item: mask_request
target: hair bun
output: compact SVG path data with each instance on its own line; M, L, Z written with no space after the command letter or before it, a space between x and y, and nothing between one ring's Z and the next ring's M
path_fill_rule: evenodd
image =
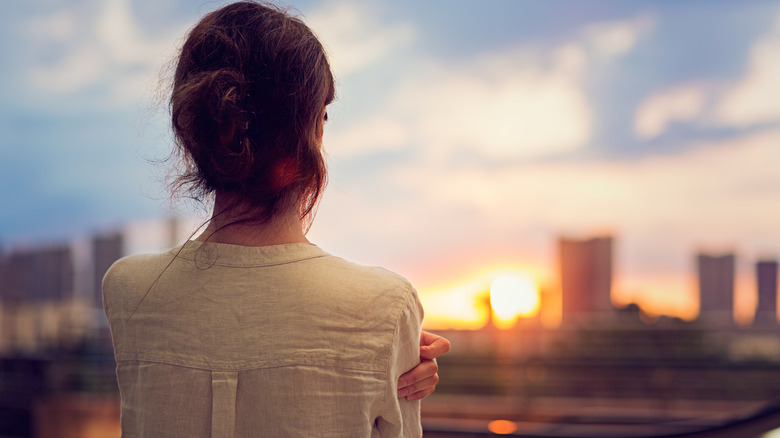
M170 103L172 125L184 167L173 188L188 188L197 200L215 192L229 192L236 198L256 209L258 220L266 220L290 206L300 206L301 218L310 215L325 184L327 175L318 132L321 127L322 108L333 100L335 90L332 73L323 47L305 24L278 7L266 3L237 2L207 14L189 33L180 53L175 73Z
M252 155L247 134L250 110L246 108L247 103L246 94L247 82L241 72L230 68L199 72L191 75L174 91L183 104L173 107L173 123L193 157L198 161L204 159L213 165L207 168L205 177L214 188L220 189L246 177L252 166Z

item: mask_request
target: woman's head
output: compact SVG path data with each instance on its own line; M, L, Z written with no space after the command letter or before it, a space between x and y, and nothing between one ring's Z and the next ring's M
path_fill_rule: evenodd
M175 70L170 104L172 123L177 145L184 161L184 169L174 182L174 188L191 190L193 195L200 200L212 194L222 194L255 220L262 222L298 206L301 219L310 215L325 185L326 170L321 150L322 120L324 109L334 98L334 81L324 49L310 29L299 20L271 5L252 2L238 2L209 13L190 31L181 50Z

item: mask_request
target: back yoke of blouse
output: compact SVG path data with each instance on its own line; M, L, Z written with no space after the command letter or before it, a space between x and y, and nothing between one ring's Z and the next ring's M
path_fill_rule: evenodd
M311 244L248 247L191 241L164 254L129 256L113 264L103 282L104 306L112 332L121 397L123 437L414 437L421 436L419 404L396 397L397 378L419 362L419 340L422 311L416 292L406 280L384 269L360 266L330 255Z

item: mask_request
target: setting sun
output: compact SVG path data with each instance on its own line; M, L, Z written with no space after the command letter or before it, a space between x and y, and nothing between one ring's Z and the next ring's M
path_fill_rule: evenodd
M530 278L520 275L514 274L512 275L503 275L495 279L491 285L490 290L490 304L499 326L511 326L518 317L522 317L529 316L538 310L539 304L539 293L536 285Z

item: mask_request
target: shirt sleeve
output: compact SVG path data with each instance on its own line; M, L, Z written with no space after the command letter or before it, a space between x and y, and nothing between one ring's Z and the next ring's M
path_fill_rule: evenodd
M377 426L381 437L422 437L422 432L420 413L420 400L410 401L398 397L397 392L398 379L401 375L420 363L419 349L423 312L416 290L411 289L397 322L388 364L387 380L387 391L384 397L384 409L377 421Z

